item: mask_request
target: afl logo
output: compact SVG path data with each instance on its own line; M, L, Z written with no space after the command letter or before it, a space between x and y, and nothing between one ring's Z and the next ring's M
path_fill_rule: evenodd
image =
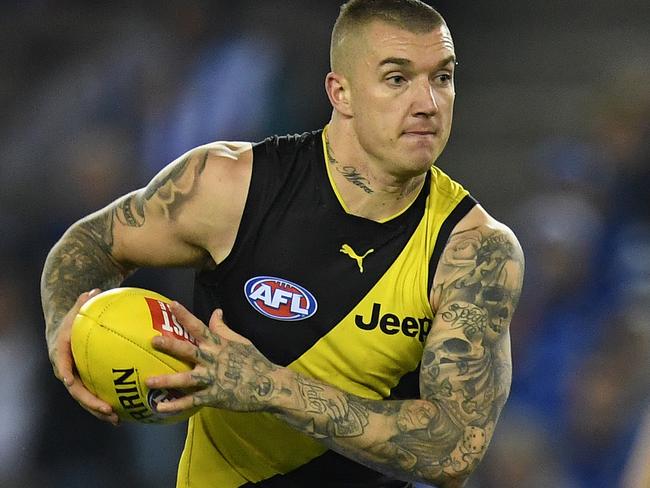
M314 297L308 290L297 284L280 278L265 276L248 279L244 287L246 297L251 306L263 315L273 319L285 321L297 321L306 319L314 315L317 309L317 303Z

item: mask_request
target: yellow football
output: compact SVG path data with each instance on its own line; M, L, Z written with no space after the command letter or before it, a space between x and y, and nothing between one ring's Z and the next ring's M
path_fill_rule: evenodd
M169 424L186 420L199 409L176 414L164 414L157 412L157 404L183 395L182 391L170 389L149 389L144 381L151 376L191 370L191 365L156 350L151 345L151 339L158 334L192 342L195 341L177 321L169 307L171 300L153 291L137 288L122 287L103 292L87 301L81 308L73 322L71 340L72 352L78 372L84 384L91 392L111 405L121 421L132 421L150 424Z

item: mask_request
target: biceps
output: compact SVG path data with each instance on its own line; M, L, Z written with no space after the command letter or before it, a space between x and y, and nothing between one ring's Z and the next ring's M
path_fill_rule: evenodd
M454 303L441 310L432 327L431 335L428 339L421 369L420 385L423 398L443 404L445 408L455 419L463 424L487 422L489 418L495 421L508 396L511 379L510 339L507 328L497 333L489 325L489 312L471 304Z
M509 390L511 372L509 326L521 292L524 265L523 254L515 236L507 229L483 225L455 233L445 249L438 272L440 306L428 337L424 356L421 381L423 392L434 398L455 398L456 402L463 402L462 409L473 409L475 403L482 403L481 397L505 400Z
M113 240L113 255L116 260L128 267L157 266L176 266L196 264L206 256L206 252L200 247L186 239L182 230L182 223L170 218L169 214L165 213L157 201L147 198L146 189L141 189L119 199L104 210L111 213Z

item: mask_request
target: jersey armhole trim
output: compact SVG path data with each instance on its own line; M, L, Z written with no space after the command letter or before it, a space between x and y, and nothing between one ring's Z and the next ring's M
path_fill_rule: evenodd
M478 202L472 196L468 194L461 200L446 218L440 228L429 264L427 288L428 296L430 296L432 286L434 277L438 264L439 260L446 245L453 229L469 212Z

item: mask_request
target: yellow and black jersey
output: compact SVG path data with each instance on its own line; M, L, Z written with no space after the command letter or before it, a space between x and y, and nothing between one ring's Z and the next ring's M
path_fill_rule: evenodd
M250 340L271 361L360 396L373 399L419 398L417 374L424 342L434 317L428 298L439 257L453 227L476 203L464 189L434 166L427 175L425 185L414 202L402 212L380 223L349 214L333 183L322 130L301 135L269 138L253 146L253 169L251 183L238 235L231 253L215 270L198 273L195 285L195 312L206 324L214 308L222 307L226 324ZM268 413L241 413L205 408L191 419L179 470L178 486L191 488L257 486L403 487L407 484L387 477L327 449L317 441L298 432Z

